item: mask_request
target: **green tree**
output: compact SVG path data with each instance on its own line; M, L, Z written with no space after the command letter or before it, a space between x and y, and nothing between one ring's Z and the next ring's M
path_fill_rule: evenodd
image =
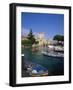
M53 39L54 40L60 41L64 41L64 36L62 35L55 35Z
M30 31L26 39L22 40L22 43L21 41L22 45L26 46L29 45L27 46L32 46L34 44L38 44L38 40L37 42L33 34L32 29L30 29Z
M35 42L35 38L33 34L32 30L31 28L27 38L30 40L31 44L34 44Z

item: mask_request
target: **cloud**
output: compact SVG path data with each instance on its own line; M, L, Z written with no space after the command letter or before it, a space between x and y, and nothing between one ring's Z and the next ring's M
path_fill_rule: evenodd
M30 30L28 29L22 28L21 35L23 36L27 36Z

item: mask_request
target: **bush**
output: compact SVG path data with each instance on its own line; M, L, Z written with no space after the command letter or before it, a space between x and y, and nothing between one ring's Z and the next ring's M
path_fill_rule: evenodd
M31 41L29 40L22 40L21 44L22 42L22 45L26 46L27 45L31 45Z

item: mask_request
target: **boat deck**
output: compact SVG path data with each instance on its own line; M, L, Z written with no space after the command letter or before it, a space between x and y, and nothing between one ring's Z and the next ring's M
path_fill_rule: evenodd
M42 54L47 56L54 57L64 57L64 54L62 53L55 52L49 53L51 52L43 52L45 51L41 52Z

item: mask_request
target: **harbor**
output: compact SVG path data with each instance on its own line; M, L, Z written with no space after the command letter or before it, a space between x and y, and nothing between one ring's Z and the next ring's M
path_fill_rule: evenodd
M24 77L30 76L28 77L34 76L32 77L37 76L48 76L48 70L44 67L38 64L36 64L30 61L26 60L23 62L24 65L22 69L23 70L22 77L23 77L26 76Z
M43 55L44 54L39 51L34 53L31 48L26 49L28 48L26 48L24 51L24 56L22 56L22 77L33 77L38 76L36 77L44 76L48 76L59 75L63 75L64 73L64 69L63 71L64 65L64 57L58 57Z
M22 60L21 58L22 64L22 71L21 73L22 77L32 77L49 76L55 76L64 75L64 15L60 14L53 14L49 13L51 14L44 13L40 14L42 13L23 13L22 11L22 19L21 24L22 22L21 29L21 54Z

